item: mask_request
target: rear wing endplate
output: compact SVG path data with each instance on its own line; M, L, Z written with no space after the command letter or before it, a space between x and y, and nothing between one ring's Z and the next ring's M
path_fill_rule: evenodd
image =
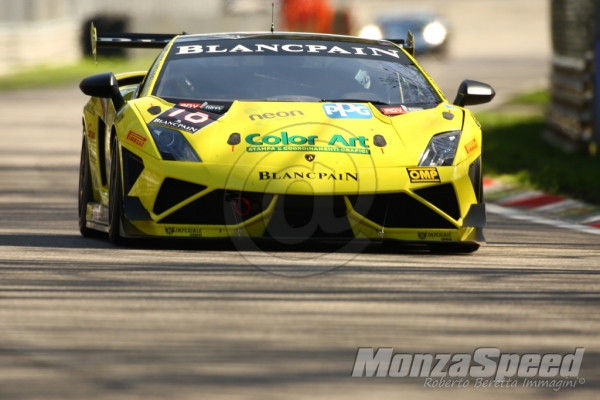
M409 30L407 34L407 39L385 39L400 46L407 51L410 55L414 57L415 53L414 35L412 34L410 30Z
M90 30L93 57L97 63L97 48L129 48L152 49L162 49L174 38L179 35L175 34L149 34L141 33L137 34L131 33L103 33L102 36L98 36L97 30L92 22Z

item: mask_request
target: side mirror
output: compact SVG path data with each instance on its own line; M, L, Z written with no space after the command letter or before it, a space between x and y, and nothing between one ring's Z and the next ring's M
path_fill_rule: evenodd
M490 102L495 97L495 90L489 85L481 82L469 80L464 80L461 84L458 90L457 96L453 103L455 105L462 107L469 105L476 105Z
M83 93L89 96L103 98L108 98L112 100L116 111L118 110L126 103L120 92L118 82L113 73L108 72L90 76L83 79L79 86Z

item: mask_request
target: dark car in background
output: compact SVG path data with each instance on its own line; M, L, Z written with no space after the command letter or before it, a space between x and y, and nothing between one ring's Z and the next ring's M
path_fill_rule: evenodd
M402 39L407 37L408 30L414 35L415 43L415 50L416 54L424 54L428 53L446 56L448 52L449 25L438 15L431 11L417 11L415 12L393 12L377 17L375 24L365 26L361 31L359 36L372 39Z

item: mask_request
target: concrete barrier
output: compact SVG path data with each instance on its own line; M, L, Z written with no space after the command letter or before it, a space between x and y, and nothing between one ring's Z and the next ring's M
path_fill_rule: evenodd
M77 61L80 57L80 48L78 40L79 34L79 25L76 20L63 19L54 21L40 22L0 23L0 74L17 71L24 67L30 67L42 64L62 64Z

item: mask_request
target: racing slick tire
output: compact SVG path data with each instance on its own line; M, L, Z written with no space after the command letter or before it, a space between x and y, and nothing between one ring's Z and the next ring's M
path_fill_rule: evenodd
M115 137L112 144L112 156L110 172L109 191L109 226L108 231L109 241L116 246L126 245L127 241L121 234L121 221L123 213L123 202L122 187L121 168L120 155L117 138Z
M91 174L86 141L85 138L82 142L79 176L78 208L79 218L79 228L80 232L83 237L97 237L101 235L101 232L87 227L86 222L87 204L94 201Z

